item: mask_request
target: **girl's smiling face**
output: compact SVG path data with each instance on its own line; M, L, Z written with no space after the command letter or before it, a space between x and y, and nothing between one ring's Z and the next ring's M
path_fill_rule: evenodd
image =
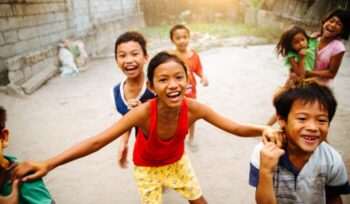
M155 92L160 100L166 105L170 107L180 107L182 100L184 96L187 84L187 76L185 70L182 65L177 62L173 60L170 60L166 62L159 65L154 71L153 80L153 84L149 84L150 88Z
M343 29L343 25L341 21L337 16L334 16L328 20L323 24L322 31L323 36L326 37L332 38L336 37L341 33Z
M144 65L147 61L148 57L144 55L143 51L139 43L133 41L129 41L127 42L121 43L117 48L116 57L118 66L120 67L123 72L127 77L128 78L135 78L139 76L140 76L143 71L143 67Z

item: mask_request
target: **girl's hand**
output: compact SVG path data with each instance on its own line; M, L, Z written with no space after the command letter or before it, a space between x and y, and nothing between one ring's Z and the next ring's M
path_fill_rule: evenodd
M11 172L11 180L20 179L24 182L31 181L38 179L46 175L50 170L48 166L45 162L20 162L22 163L18 163L14 166L9 167L9 169Z
M302 59L304 59L305 56L307 51L306 48L302 48L304 49L299 50L298 55L299 53L299 58Z
M13 181L12 185L12 189L11 194L5 197L6 196L0 196L0 203L3 204L17 204L19 203L18 199L19 201L19 192L18 194L19 188L19 179L18 181L17 179Z
M269 142L274 144L281 148L284 147L285 143L286 143L283 131L282 130L278 130L273 128L269 126L268 126L264 129L263 133L262 138L264 144L267 144Z
M142 103L138 100L136 99L130 99L127 101L128 109L130 110L136 107Z
M127 156L128 154L128 144L126 144L122 142L121 141L118 155L118 163L121 168L127 168L128 166Z
M274 171L278 162L278 159L283 155L285 151L284 150L279 148L276 144L269 142L267 142L261 150L260 153L260 171L261 171L267 174L272 174Z
M297 74L293 72L289 72L289 80L295 81L299 80L299 78Z
M201 82L203 85L204 86L208 86L209 82L207 77L204 75L201 77Z

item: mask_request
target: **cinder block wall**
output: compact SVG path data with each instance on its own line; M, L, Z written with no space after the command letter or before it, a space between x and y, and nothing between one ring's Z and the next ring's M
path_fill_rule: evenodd
M57 55L58 51L57 45L62 38L75 39L81 39L85 42L85 47L89 55L95 55L105 49L109 49L113 50L113 45L116 38L120 33L128 29L133 29L144 25L143 13L139 10L139 0L0 0L0 90L7 93L9 87L14 87L17 92L23 91L28 94L34 91L47 80L57 73L59 64Z

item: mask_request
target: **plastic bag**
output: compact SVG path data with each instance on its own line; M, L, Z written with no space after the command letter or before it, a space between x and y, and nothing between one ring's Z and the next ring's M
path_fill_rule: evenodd
M68 77L77 75L79 71L78 70L74 61L74 57L72 53L66 48L65 47L61 47L59 50L59 59L61 63L62 66L59 68L61 73L61 76L64 77Z

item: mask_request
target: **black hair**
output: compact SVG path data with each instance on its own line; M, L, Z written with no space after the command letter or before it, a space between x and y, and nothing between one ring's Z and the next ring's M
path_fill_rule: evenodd
M322 35L323 31L323 26L325 22L334 17L338 17L341 22L343 26L342 31L339 35L339 37L345 40L347 40L349 39L350 29L350 11L339 9L338 9L328 13L327 15L323 17L322 21L321 32Z
M117 49L120 44L128 42L133 41L140 44L138 45L142 46L141 47L144 55L147 56L147 51L146 46L147 48L147 42L143 35L140 33L136 31L127 31L119 36L116 41L115 46L115 58L117 61Z
M282 118L283 120L287 122L288 118L291 108L295 101L300 101L303 103L313 103L318 102L321 106L323 108L328 111L328 118L330 123L336 111L337 102L332 92L332 90L321 82L314 78L308 78L306 79L291 81L279 90L275 95L273 100L273 104L276 110L276 114Z
M162 51L157 54L150 60L147 71L147 77L149 82L153 85L153 81L154 73L155 69L160 65L166 63L170 61L173 61L181 65L183 68L187 77L187 69L185 64L180 58L173 54L171 54L165 51Z
M188 33L190 36L190 31L185 25L181 24L177 24L175 25L171 28L169 33L170 35L170 39L173 40L173 36L175 31L179 29L185 29Z
M303 34L307 39L308 41L309 37L305 31L305 30L297 26L292 26L283 33L279 41L276 46L276 49L277 55L281 55L283 57L287 56L287 53L291 51L295 51L292 46L292 42L295 35L299 33Z
M1 131L5 128L5 124L7 119L7 115L6 110L4 107L0 106L0 131Z

